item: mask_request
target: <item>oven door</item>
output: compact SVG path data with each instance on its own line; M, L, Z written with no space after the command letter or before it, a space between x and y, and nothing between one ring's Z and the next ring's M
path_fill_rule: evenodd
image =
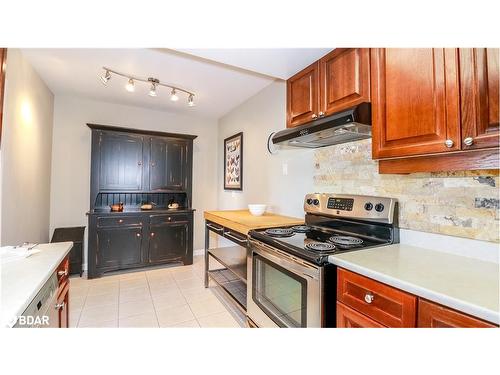
M321 309L322 303L322 268L296 258L279 250L257 241L251 239L248 263L247 315L258 327L321 327L322 317Z

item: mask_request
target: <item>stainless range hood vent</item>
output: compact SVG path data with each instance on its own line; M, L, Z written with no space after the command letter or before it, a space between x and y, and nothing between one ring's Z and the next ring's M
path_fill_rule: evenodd
M276 133L272 138L273 143L279 145L285 145L297 147L317 148L364 139L371 138L371 103L363 103L348 110L325 117L306 125L284 130Z

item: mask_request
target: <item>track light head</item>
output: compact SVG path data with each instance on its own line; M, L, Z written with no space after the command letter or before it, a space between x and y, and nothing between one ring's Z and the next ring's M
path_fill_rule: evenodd
M152 83L150 90L148 95L152 97L156 97L157 96L156 87L156 83Z
M179 100L179 98L177 94L176 95L176 90L174 87L171 92L170 100L175 102Z
M194 99L194 95L192 94L190 94L188 98L188 105L189 107L193 107L195 106Z
M128 92L134 92L135 90L135 86L134 81L131 77L128 81L128 82L125 87Z
M100 77L101 82L106 85L111 78L111 75L109 70L106 70L104 75Z

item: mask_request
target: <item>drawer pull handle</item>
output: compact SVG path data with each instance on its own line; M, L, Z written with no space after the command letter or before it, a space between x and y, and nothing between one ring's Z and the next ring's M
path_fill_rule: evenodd
M241 244L241 243L246 244L247 244L247 240L245 238L245 240L232 235L230 233L226 233L226 237L231 239Z
M366 303L371 304L373 302L374 298L373 294L369 293L365 294L365 295L364 299Z
M61 270L57 272L57 275L60 276L67 276L68 274L68 270Z
M57 310L64 309L65 305L65 302L60 302L62 303L58 303L55 305L55 309Z
M206 225L207 227L214 230L218 232L222 232L223 230L223 228L214 226L215 225L207 224Z

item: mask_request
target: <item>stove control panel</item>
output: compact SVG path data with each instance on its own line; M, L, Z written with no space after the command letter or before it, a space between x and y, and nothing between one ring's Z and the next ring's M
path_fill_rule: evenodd
M312 194L307 194L304 201L304 209L306 213L310 213L328 216L348 218L353 218L370 221L386 223L392 224L394 221L394 217L397 204L397 200L392 198L356 195L317 193Z

